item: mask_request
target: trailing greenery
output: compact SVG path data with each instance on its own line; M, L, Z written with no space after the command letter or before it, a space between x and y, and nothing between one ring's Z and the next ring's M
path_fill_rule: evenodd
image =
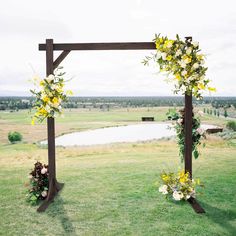
M179 114L176 110L176 108L172 109L169 109L167 113L166 114L166 115L169 121L170 120L175 120L179 119Z
M204 137L205 137L204 130L200 128L200 119L199 117L195 117L193 112L192 119L192 152L195 159L197 159L199 156L198 146L201 144L201 138ZM184 109L179 111L181 115L180 118L176 123L174 127L176 131L177 138L177 142L179 147L179 155L181 159L182 163L183 162L185 149L185 137L184 124L185 120L184 113Z
M8 140L12 143L18 142L23 140L21 139L23 138L21 134L22 133L20 133L16 131L12 132L9 132L8 135Z

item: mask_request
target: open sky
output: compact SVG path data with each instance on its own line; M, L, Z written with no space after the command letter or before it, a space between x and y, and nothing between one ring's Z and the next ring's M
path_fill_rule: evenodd
M0 44L1 59L0 68L0 96L9 95L30 95L29 90L32 86L30 79L36 74L42 77L45 75L45 52L38 51L38 43L43 43L46 38L53 38L55 43L98 42L125 42L152 41L156 32L173 38L177 32L182 37L193 36L194 41L199 41L203 52L207 55L207 65L209 69L207 75L217 89L216 96L234 96L236 89L236 0L200 0L196 1L186 0L171 0L165 1L161 0L101 0L97 1L87 0L42 0L38 1L26 0L8 0L1 1L0 14L0 27L1 31ZM157 69L153 65L149 67L144 67L141 62L145 55L149 55L152 51L101 51L95 52L75 51L70 53L62 64L67 74L67 78L73 78L68 87L72 89L75 96L102 96L151 96L172 95L172 85L165 82L165 77L157 73Z

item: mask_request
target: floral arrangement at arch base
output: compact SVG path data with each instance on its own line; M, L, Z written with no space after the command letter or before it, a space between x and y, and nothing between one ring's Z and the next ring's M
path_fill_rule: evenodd
M28 188L27 201L31 203L33 205L37 204L40 200L42 200L46 199L48 193L49 183L48 176L49 178L48 166L39 162L36 162L34 165L34 169L30 172L29 177L29 184L26 185L30 186Z
M200 183L200 179L196 179L196 180L190 178L190 176L188 172L186 174L184 170L183 170L181 171L180 171L176 174L172 172L168 173L164 172L161 175L162 184L159 188L159 192L168 197L176 201L187 200L191 198L195 198L196 196L196 187L199 186L203 187L204 186Z
M32 119L32 124L35 124L35 120L37 120L41 122L46 118L50 117L54 118L62 114L62 103L68 100L68 95L72 95L72 92L70 90L66 91L64 90L65 82L66 82L63 77L65 74L65 72L62 72L62 67L59 67L55 69L53 74L51 74L45 78L41 79L37 77L34 78L34 83L37 87L39 89L35 90L30 90L33 95L35 96L35 100L34 105L33 107L36 111Z

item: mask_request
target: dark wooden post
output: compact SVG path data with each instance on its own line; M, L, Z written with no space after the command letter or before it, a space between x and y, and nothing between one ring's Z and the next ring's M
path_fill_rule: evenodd
M192 98L192 94L189 94L185 93L185 110L184 119L185 139L185 150L184 154L185 168L185 172L189 172L190 176L191 179L192 177L192 123L193 113ZM197 201L196 199L191 197L188 201L191 205L197 214L198 213L205 213L205 211Z
M185 172L189 172L189 173L192 179L192 94L189 94L185 93L185 109L184 120L185 138L185 150L184 154L185 168Z
M56 164L55 157L56 159L55 150L55 119L51 117L50 117L48 118L47 119L47 129L48 149L48 161L49 181L49 188L47 198L43 203L37 210L40 212L45 211L49 204L54 198L57 193L63 186L63 184L58 183L56 179ZM54 64L53 53L53 39L46 39L46 76L48 76L53 73L54 67L53 62Z
M49 186L50 184L48 195L48 201L52 197L54 189L54 188L51 187L56 184L54 184L56 178L56 174L55 155L55 122L54 118L50 118L47 118L47 129L48 147L48 151L49 179ZM53 40L51 39L47 39L46 42L46 76L48 76L51 74L53 74L53 60L54 62L53 55Z

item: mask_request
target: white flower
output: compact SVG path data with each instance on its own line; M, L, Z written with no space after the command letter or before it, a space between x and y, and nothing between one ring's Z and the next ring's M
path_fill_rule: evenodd
M29 175L28 178L31 179L34 177L31 175Z
M47 190L46 192L45 190L41 193L42 197L46 197L47 195Z
M53 81L54 79L54 75L50 74L46 79L49 83Z
M160 192L165 195L168 194L167 188L169 187L167 185L163 185L159 187L159 192Z
M203 60L201 60L201 65L204 65L205 63L205 61Z
M45 110L48 112L50 112L50 106L48 104L45 106Z
M166 60L167 54L165 53L161 53L162 59L165 60Z
M199 42L195 42L197 41L193 42L192 43L192 44L195 48L199 46Z
M185 76L187 73L186 69L185 71L184 69L181 73L182 76Z
M186 65L185 61L181 60L179 63L182 68L185 68L186 66Z
M59 87L57 85L53 84L52 83L51 88L53 90L55 90Z
M185 199L188 200L191 196L190 195L186 195Z
M47 173L47 168L43 167L41 170L41 174L43 174Z
M181 118L180 117L177 121L178 124L181 125L182 125L183 119Z
M181 55L182 53L183 52L179 49L177 50L175 56L176 54L176 57Z
M192 51L192 48L190 46L186 51L187 55L190 55Z
M162 56L160 51L159 50L156 54L156 59L160 59Z
M192 192L190 194L191 197L194 198L196 197L196 193L195 190L192 190Z
M194 63L193 66L194 70L195 69L199 68L199 64L198 63Z
M174 190L173 195L174 200L179 201L183 198L183 193L179 191L175 191Z
M200 135L203 135L204 133L204 129L198 128L197 131Z

